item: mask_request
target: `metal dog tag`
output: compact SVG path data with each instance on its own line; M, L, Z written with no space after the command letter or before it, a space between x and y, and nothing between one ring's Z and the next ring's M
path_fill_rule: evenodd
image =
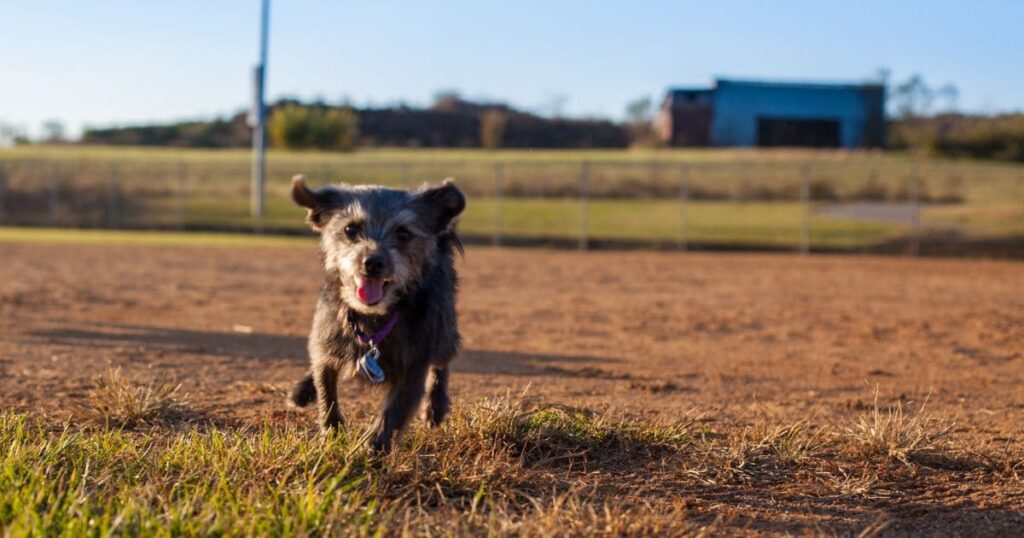
M385 379L385 373L380 367L378 360L380 352L375 345L365 355L361 357L357 363L357 368L371 383L378 384L382 383Z

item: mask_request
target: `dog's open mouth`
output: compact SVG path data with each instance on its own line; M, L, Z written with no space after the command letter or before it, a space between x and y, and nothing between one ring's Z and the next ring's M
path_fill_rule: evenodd
M388 280L381 278L375 278L365 277L357 280L357 294L360 300L365 304L371 306L375 305L380 302L383 298L389 282Z

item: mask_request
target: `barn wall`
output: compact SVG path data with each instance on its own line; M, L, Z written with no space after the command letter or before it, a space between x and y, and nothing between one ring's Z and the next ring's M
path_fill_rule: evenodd
M775 117L809 119L835 119L840 121L840 143L842 147L851 148L878 144L885 137L878 132L885 127L881 108L884 98L880 91L869 87L802 84L762 84L719 80L714 93L714 116L711 129L711 144L717 146L754 146L758 145L757 122L759 117Z

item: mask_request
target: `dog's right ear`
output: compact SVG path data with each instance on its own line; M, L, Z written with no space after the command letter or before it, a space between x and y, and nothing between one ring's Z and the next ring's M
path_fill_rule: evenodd
M330 210L340 208L344 202L344 196L336 189L329 187L313 190L306 185L304 175L296 174L292 180L291 196L294 202L298 205L308 210L307 221L313 230L320 232L330 219Z

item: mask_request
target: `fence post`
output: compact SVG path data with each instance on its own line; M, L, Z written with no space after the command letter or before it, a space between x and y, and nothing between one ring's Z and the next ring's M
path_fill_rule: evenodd
M58 226L60 218L59 203L59 170L58 165L54 164L50 168L49 186L50 220L50 225Z
M6 224L6 205L7 183L7 177L6 170L4 163L0 163L0 225Z
M810 234L811 220L810 197L810 164L804 164L801 168L801 184L800 188L801 218L800 251L801 255L807 255L810 251Z
M117 163L110 163L110 172L107 179L106 222L106 227L112 229L117 227L118 218L117 211L117 202L119 187L119 179L118 175L119 169Z
M178 223L178 228L182 230L186 229L188 191L187 190L187 163L184 161L180 161L178 169L178 213L177 217Z
M909 249L910 256L917 256L919 251L919 182L917 164L912 164L908 185L909 211L908 233Z
M406 162L401 165L401 173L403 185L407 188L411 188L413 186L412 184L411 163Z
M500 246L502 242L503 206L502 207L503 184L504 168L502 163L495 163L494 190L494 212L495 216L493 242L494 246Z
M589 246L589 180L590 164L588 161L584 161L581 166L580 181L581 211L581 225L579 247L580 250L587 250Z
M690 169L687 165L681 168L682 174L680 188L680 224L679 249L685 253L688 249L688 209L689 191Z

